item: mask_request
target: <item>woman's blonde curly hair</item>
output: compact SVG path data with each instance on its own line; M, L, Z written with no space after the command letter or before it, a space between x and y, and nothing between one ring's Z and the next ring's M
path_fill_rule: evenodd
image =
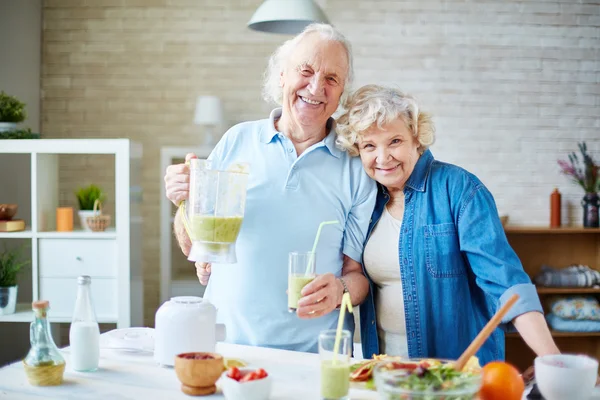
M337 135L336 142L337 147L348 152L352 156L359 156L358 143L365 132L375 127L380 129L399 118L403 121L420 144L419 150L421 154L435 142L435 127L430 114L420 110L417 101L412 97L394 88L375 85L367 85L360 88L348 97L344 105L345 112L337 119L336 130Z

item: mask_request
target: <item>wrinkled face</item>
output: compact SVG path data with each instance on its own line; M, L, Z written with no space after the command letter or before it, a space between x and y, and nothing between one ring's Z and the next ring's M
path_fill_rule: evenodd
M287 63L281 76L280 84L283 89L283 113L288 115L295 124L305 127L315 127L324 126L329 118L337 109L348 72L349 65L344 46L338 42L323 39L319 34L315 33L307 36L296 46Z
M373 127L366 132L359 141L358 145L360 157L365 170L370 177L388 188L403 189L406 182L410 176L420 156L418 149L420 145L407 126L400 118L380 129Z

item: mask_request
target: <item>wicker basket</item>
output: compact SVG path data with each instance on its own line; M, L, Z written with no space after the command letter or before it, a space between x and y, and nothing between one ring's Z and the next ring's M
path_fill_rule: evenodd
M94 215L86 218L86 222L88 226L92 231L96 232L105 231L110 224L111 219L110 215L102 215L102 209L101 202L96 198L94 205L94 210L93 208Z

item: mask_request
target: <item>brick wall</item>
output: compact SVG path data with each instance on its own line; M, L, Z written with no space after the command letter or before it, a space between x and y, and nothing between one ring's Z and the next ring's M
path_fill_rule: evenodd
M458 164L477 174L495 195L499 209L509 214L512 224L548 224L548 197L555 185L564 193L564 223L581 223L579 201L583 193L558 172L556 159L575 149L577 141L584 140L600 160L600 7L597 0L583 1L503 1L426 0L396 1L324 0L319 2L333 23L346 33L354 46L357 83L390 83L418 97L436 116L438 139L432 150L437 158ZM244 25L262 0L45 0L43 9L42 132L48 137L126 137L144 143L143 177L144 257L146 321L151 325L158 302L159 180L164 172L158 168L159 147L200 143L202 131L192 123L195 97L203 93L222 97L228 124L265 117L270 109L260 98L260 80L268 55L287 37L249 31ZM82 179L72 172L77 168L68 167L65 191Z

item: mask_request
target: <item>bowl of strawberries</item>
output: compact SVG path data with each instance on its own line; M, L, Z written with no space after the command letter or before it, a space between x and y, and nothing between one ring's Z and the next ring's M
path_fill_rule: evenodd
M222 374L220 384L224 395L227 400L264 400L268 399L271 391L272 382L271 378L265 370L261 368L253 368L249 367L239 368L234 366L230 368Z

